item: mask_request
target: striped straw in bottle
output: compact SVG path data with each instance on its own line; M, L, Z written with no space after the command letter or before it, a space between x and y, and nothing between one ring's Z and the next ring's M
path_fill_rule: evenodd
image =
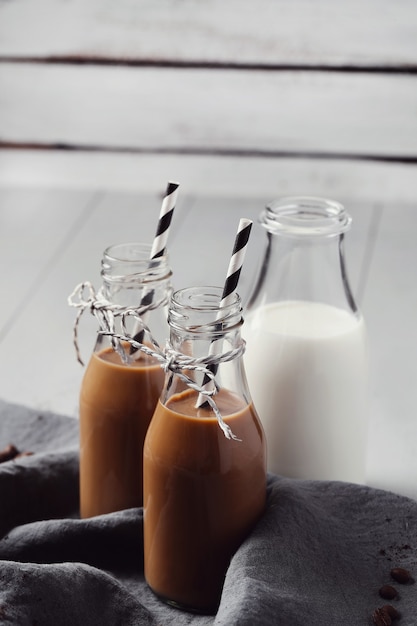
M253 222L245 218L240 219L240 220L228 269L220 303L220 308L227 306L230 302L232 296L236 291L242 267ZM209 390L213 384L209 376L206 374L203 379L202 386L202 390ZM219 348L219 341L211 341L209 354L213 355L217 353ZM204 394L200 393L197 400L196 408L202 407L207 402ZM210 366L209 369L214 375L217 370L217 366Z
M169 234L170 227L178 193L179 184L169 181L167 187L161 208L156 232L151 251L151 259L158 258L164 254Z
M162 256L165 252L170 228L178 193L179 183L169 181L166 190L161 207L156 231L151 250L150 259L155 259ZM147 306L151 304L155 293L151 290L145 294L141 301L141 306ZM137 342L142 342L145 331L136 329L133 337ZM141 353L131 346L130 353L138 352L139 357ZM146 322L146 313L143 318Z

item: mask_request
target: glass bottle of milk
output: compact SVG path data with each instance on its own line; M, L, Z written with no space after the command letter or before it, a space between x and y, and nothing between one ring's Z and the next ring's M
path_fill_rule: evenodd
M294 478L336 480L364 483L365 477L368 419L368 346L364 320L356 304L349 284L344 253L344 239L352 220L341 204L330 200L308 197L290 197L272 203L260 214L260 222L267 232L266 244L257 279L248 303L244 334L247 344L244 360L251 395L266 432L269 471Z

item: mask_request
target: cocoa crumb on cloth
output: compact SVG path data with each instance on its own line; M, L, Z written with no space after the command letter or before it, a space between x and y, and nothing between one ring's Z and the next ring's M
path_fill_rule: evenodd
M13 444L8 444L4 449L0 450L0 463L18 459L33 455L34 453L30 451L19 451L17 447Z
M392 620L397 620L401 618L401 614L394 606L390 605L384 605L386 606L382 607L388 613Z
M409 571L404 568L398 567L391 569L390 576L396 581L401 584L413 584L414 580Z
M398 611L391 605L386 605L376 609L373 614L372 619L375 626L391 626L394 621L400 619L400 615Z
M372 615L372 621L375 625L376 626L391 626L392 622L392 620L388 613L385 609L385 607L381 607L377 609L376 608Z
M386 584L388 585L383 585L379 590L379 594L381 598L387 599L391 600L398 597L398 593L396 589L391 585Z
M8 444L6 447L1 450L0 451L0 463L6 462L13 459L19 454L19 450L12 444Z
M379 607L381 608L376 609L373 614L372 617L373 624L375 624L375 626L391 626L392 622L392 621L389 615L384 609L385 608Z
M386 557L389 562L395 562L401 559L407 555L408 551L412 550L412 546L407 543L400 543L394 544L389 545L385 548L381 548L379 551L379 554Z

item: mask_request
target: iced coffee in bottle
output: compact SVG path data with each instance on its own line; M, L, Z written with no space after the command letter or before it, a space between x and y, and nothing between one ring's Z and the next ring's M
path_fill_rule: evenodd
M217 391L212 397L215 407L177 374L168 372L163 390L146 436L144 450L144 541L145 575L148 584L159 597L172 604L190 610L205 613L214 613L218 606L226 573L231 557L256 524L264 510L266 494L265 444L263 430L250 398L244 373L240 332L242 321L239 295L235 294L232 303L219 311L221 290L211 287L180 290L173 295L169 309L170 341L178 360L187 355L194 359L215 353L219 361L208 366L215 379ZM183 361L180 370L201 387L210 389L210 383L204 387L205 374L187 367ZM225 354L235 356L226 361Z
M142 505L143 499L143 482L142 465L143 445L147 429L163 386L164 373L156 359L140 351L132 352L129 343L98 335L98 340L83 377L80 394L80 515L84 518ZM170 294L170 272L166 256L150 259L150 246L132 243L113 246L104 251L101 274L103 279L102 295L108 302L111 317L114 321L114 331L120 331L118 312L128 308L140 310L144 320L158 341L165 341L168 331L166 319L168 302ZM146 343L146 334L140 333L137 338ZM129 335L134 335L134 321Z

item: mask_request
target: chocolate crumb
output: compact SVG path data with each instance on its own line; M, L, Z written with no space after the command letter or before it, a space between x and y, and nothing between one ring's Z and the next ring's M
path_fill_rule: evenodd
M401 584L408 584L414 582L410 572L403 568L398 567L391 569L390 574L392 578L396 581Z
M32 456L34 453L30 451L25 451L18 453L14 458L14 459L18 459L23 457Z
M382 607L388 614L393 621L398 620L402 617L400 613L394 606L390 605L384 605L386 606Z
M12 444L7 445L4 449L0 451L0 463L8 461L13 459L19 454L19 450Z
M372 619L375 626L391 626L392 622L392 620L390 616L385 607L380 607L376 609L372 615Z
M396 589L391 585L386 584L382 586L379 590L379 594L381 598L387 599L391 600L398 597L398 593Z

